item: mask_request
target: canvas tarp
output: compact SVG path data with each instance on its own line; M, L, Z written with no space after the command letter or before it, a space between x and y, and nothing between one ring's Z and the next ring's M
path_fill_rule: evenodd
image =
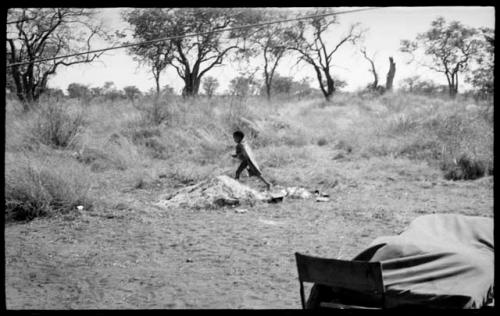
M241 160L246 162L248 165L249 174L250 176L262 174L261 170L256 161L252 150L246 141L247 140L242 140L237 146L237 155L239 155Z
M453 214L435 214L417 217L404 232L395 236L387 236L376 238L366 249L352 260L359 260L381 262L383 279L386 292L385 307L418 306L433 308L478 308L482 307L493 299L494 282L494 252L493 219L485 217L457 215Z

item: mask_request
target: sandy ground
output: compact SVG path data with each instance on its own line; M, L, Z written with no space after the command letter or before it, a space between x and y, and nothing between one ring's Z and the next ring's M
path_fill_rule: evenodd
M432 181L388 174L388 177L368 177L356 180L354 184L343 186L333 192L329 202L287 200L280 204L259 204L243 207L248 211L240 213L231 207L216 210L160 209L152 205L165 188L121 192L122 203L114 209L95 209L70 215L37 219L27 223L9 223L5 229L6 267L6 301L8 309L123 309L214 308L300 308L300 299L294 255L296 251L320 256L350 259L362 250L377 236L397 234L413 219L420 215L432 213L455 213L493 217L493 177L466 182L449 182L437 179Z

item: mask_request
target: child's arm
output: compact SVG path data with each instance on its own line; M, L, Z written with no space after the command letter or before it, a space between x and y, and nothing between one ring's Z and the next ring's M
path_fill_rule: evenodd
M241 147L238 143L238 145L236 145L235 152L235 154L231 155L233 158L237 158L241 155L242 151L242 147L241 149L242 145Z

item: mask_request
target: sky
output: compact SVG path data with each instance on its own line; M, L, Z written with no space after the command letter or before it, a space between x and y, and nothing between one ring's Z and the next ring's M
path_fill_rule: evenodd
M334 55L332 71L335 76L349 83L343 90L352 91L365 86L373 81L369 63L359 51L359 45L365 46L369 55L375 54L375 63L379 78L379 83L384 84L389 65L388 57L392 56L396 64L396 75L393 83L397 89L403 79L411 76L418 75L425 79L429 79L441 84L446 84L446 77L441 73L437 73L415 64L408 64L409 56L399 51L401 39L414 40L417 34L429 30L432 21L441 15L447 22L454 20L471 27L489 27L495 29L495 7L455 7L435 7L380 7L373 10L337 16L339 23L330 29L327 38L327 46L335 45L341 35L345 34L351 24L360 22L362 27L368 29L363 41L357 46L347 44L341 47ZM140 90L145 92L155 86L153 77L148 68L135 62L124 48L107 52L100 57L98 63L82 64L58 69L56 74L49 80L49 86L65 90L70 83L76 82L92 87L103 86L104 82L112 81L118 89L131 85L137 86ZM227 59L224 65L211 69L207 74L218 79L220 83L217 93L222 93L228 88L230 80L241 73L249 72L258 65L258 61L250 64L250 68L243 64ZM283 76L291 76L298 80L311 77L311 86L318 88L312 66L305 64L296 65L296 55L286 58L278 67L277 72ZM120 13L127 8L106 8L98 10L98 16L109 30L125 30L129 25L122 20ZM162 73L160 81L161 86L168 84L178 92L183 88L183 82L174 70L170 68ZM110 43L96 42L95 48L109 47ZM334 8L339 11L357 9L353 7ZM458 91L462 89L468 85L462 85ZM297 10L305 10L308 8L297 8Z

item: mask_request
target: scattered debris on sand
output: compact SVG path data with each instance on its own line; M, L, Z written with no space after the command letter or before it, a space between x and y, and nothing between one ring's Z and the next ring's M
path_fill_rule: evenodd
M183 188L173 194L160 197L160 201L155 205L163 207L216 208L226 206L234 206L241 205L246 203L251 204L257 202L262 202L275 203L282 202L285 198L300 199L308 199L318 197L318 194L314 194L304 188L298 187L289 187L285 188L276 186L270 191L261 192L251 188L226 175L222 175L217 177L206 180L194 185Z

